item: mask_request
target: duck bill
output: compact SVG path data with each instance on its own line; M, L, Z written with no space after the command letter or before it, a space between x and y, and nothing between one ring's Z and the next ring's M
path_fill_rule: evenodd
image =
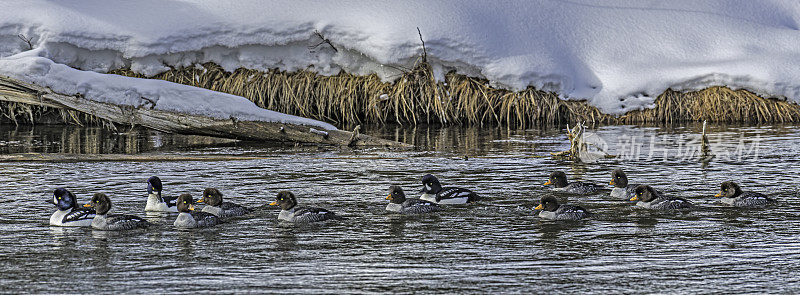
M608 183L613 186L615 185L615 184L614 180L612 180Z
M392 200L392 197L390 193L385 199L388 200Z
M635 196L633 197L628 201L637 201L639 200L638 196Z
M204 199L200 199L196 201L196 203L203 204L204 203Z
M269 204L270 206L274 206L278 205L277 201L274 201Z
M713 196L715 197L722 197L723 196L722 193L718 193Z
M193 204L190 204L188 208L190 211L195 211L195 206L194 208Z
M93 206L90 204L84 204L83 207L90 208Z
M542 210L543 208L542 204L540 204L533 209L535 210Z
M547 181L542 185L549 185L553 183L549 180Z

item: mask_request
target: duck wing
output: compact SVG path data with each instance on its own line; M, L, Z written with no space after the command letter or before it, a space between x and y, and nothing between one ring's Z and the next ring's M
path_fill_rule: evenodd
M66 224L68 222L80 221L81 220L93 219L95 215L95 210L92 208L77 208L72 210L69 214L65 215L62 220L62 223Z
M587 217L590 213L585 209L579 206L565 205L561 205L556 211L556 219L561 220L574 220L581 219Z
M338 220L345 219L326 209L313 207L303 207L295 210L294 217L295 222L315 222L329 220Z
M436 204L431 202L426 201L417 199L407 199L403 204L403 213L414 214L427 213L432 212L439 211L440 207Z
M217 216L207 212L197 211L190 213L197 223L198 227L206 227L216 225L222 222L220 220Z
M222 202L224 203L220 204L220 209L224 212L226 216L239 216L244 215L250 213L251 210L241 205L229 202Z
M106 216L106 222L109 230L124 230L142 228L146 228L150 226L150 223L143 219L137 216L131 215L114 214Z
M742 207L756 207L767 206L776 203L775 200L770 198L763 194L754 192L744 192L734 203L735 206Z
M695 205L689 201L685 199L677 197L660 196L657 204L652 207L659 209L669 210L678 209L684 209L691 208Z
M474 192L468 189L456 187L447 187L442 189L439 193L436 194L436 201L439 202L442 200L446 199L467 198L467 202L474 202L479 199L478 195Z
M575 181L569 184L564 190L567 192L578 194L588 194L593 193L597 191L599 187L597 185L588 183L580 182Z

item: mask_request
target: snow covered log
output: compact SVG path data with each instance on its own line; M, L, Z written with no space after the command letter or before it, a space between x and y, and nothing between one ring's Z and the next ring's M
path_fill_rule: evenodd
M233 117L227 120L200 115L188 114L155 109L153 105L149 106L145 105L135 106L96 101L83 98L79 95L70 96L57 93L47 88L17 80L6 76L0 76L0 101L5 101L33 105L74 110L92 115L116 123L131 125L138 125L157 130L170 133L201 135L248 140L326 144L341 146L361 146L410 147L410 145L398 142L340 130L325 130L316 126L277 122L251 121L238 120Z

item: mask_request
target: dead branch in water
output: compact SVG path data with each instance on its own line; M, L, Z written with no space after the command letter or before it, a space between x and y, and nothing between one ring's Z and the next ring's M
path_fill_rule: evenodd
M566 158L578 162L594 162L600 158L610 158L615 157L606 153L603 149L604 148L592 143L587 140L585 123L579 122L571 129L567 124L567 136L570 143L570 147L569 150L555 153L551 153L552 156ZM590 146L594 147L598 151L590 151Z
M711 159L715 157L716 156L711 153L710 145L709 147L709 141L707 136L706 131L707 120L703 120L703 124L701 136L701 156L700 158L701 162L707 162L711 160Z

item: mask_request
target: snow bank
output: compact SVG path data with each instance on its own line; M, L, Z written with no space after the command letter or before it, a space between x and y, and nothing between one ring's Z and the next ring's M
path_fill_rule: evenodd
M558 92L564 99L585 99L606 113L619 114L652 105L655 96L667 89L688 90L720 85L748 89L763 95L800 100L800 67L793 66L800 58L800 1L792 0L689 0L655 1L593 0L487 1L483 0L329 1L294 0L280 1L239 0L235 1L174 1L156 0L122 1L89 0L81 1L7 0L0 3L0 57L8 57L27 49L27 45L15 36L21 33L33 39L34 46L46 49L46 58L81 69L100 72L127 66L148 76L168 69L165 65L179 66L212 60L230 71L240 67L262 70L277 68L287 70L310 69L323 74L335 74L342 69L355 74L377 73L386 80L397 76L396 66L410 67L421 52L416 27L420 27L437 77L450 70L488 79L498 86L518 90L531 86ZM308 49L320 41L312 32L319 30L340 50L336 53L326 45ZM3 66L0 73L14 70Z
M155 104L154 109L173 112L208 116L220 119L228 119L235 118L241 121L263 121L307 125L335 131L335 126L318 121L285 114L260 108L246 98L199 88L160 80L142 79L78 70L43 57L47 55L45 49L35 49L9 57L0 59L0 68L4 75L38 85L48 87L58 93L70 95L81 94L84 98L96 101L138 107L142 106L149 107Z

